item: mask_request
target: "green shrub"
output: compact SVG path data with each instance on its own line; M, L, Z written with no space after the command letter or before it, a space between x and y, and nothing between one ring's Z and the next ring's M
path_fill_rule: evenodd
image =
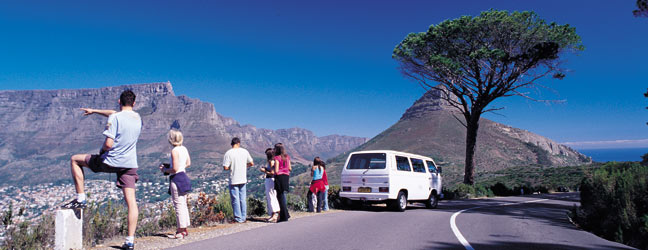
M513 191L508 187L504 184L500 182L497 182L496 184L490 187L490 188L495 195L500 196L507 196L511 195Z
M455 193L451 190L445 187L442 187L442 192L444 199L449 200L455 199Z
M471 198L475 197L476 192L474 186L465 184L464 183L460 183L455 186L454 193L454 198L460 199Z
M549 191L548 187L544 186L542 186L536 185L538 186L534 186L533 190L535 191L533 192L539 192L544 194L549 193Z
M169 202L165 207L163 203L158 204L158 206L162 212L162 214L158 221L158 225L160 229L164 229L173 228L177 227L177 218L175 208L171 202ZM156 233L158 232L154 232L152 233ZM151 235L153 234L148 234Z
M290 193L288 193L286 197L287 199L287 205L289 209L289 210L296 211L306 211L307 207L306 202L304 198L302 198L306 196L301 196Z
M328 195L328 199L329 207L331 208L338 209L342 209L343 207L344 202L340 196L340 186L338 185L331 185L329 186Z
M607 239L619 242L642 249L648 248L648 166L643 166L636 162L610 162L582 180L580 189L581 193L581 206L572 210L571 216L581 227Z
M230 195L228 191L223 191L216 196L216 203L214 204L214 208L216 212L222 212L224 216L225 219L230 221L234 219L233 212L233 208L232 208Z
M266 214L267 213L266 208L266 201L255 197L253 196L248 196L247 199L247 214L250 216L262 216Z
M493 197L494 195L493 191L489 188L485 186L481 185L475 185L475 197Z
M93 246L100 243L105 239L120 235L128 230L125 222L124 222L127 217L127 210L120 204L115 204L111 199L109 201L101 205L93 201L89 203L88 207L84 209L83 222L83 235L84 245L89 246Z
M0 249L53 249L54 245L54 233L55 229L54 222L54 217L51 215L42 215L40 221L35 225L31 225L27 222L21 222L16 225L10 225L5 232L5 241L0 245Z

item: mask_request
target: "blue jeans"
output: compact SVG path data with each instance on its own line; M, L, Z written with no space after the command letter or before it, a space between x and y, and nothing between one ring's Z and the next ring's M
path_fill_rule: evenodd
M234 215L235 222L245 222L247 213L246 196L246 184L236 184L232 185L229 185L232 207Z
M329 187L330 186L326 185L326 188L324 192L323 203L323 209L321 210L325 211L327 211L329 210L328 197L328 193Z

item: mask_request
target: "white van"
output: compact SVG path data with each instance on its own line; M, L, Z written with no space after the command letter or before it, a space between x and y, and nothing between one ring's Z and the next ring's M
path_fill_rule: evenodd
M340 197L346 198L351 202L357 202L362 201L372 203L386 202L388 206L399 211L405 211L408 202L424 202L428 208L436 208L442 189L441 167L437 167L432 158L414 154L388 150L374 150L354 152L350 154L346 162L341 175L341 186Z

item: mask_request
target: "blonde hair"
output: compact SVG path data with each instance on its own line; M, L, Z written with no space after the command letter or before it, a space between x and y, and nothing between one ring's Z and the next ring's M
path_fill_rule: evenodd
M176 146L181 146L183 143L183 137L182 132L179 131L175 129L171 129L168 134L168 140L171 145Z

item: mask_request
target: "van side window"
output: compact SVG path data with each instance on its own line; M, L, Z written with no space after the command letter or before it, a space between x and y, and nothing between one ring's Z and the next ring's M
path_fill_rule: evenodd
M437 169L435 165L432 161L426 161L428 168L431 174L432 173L437 173Z
M411 171L411 167L407 157L396 156L397 170L402 171Z
M423 160L411 158L411 160L414 172L426 173L425 167L423 161Z

